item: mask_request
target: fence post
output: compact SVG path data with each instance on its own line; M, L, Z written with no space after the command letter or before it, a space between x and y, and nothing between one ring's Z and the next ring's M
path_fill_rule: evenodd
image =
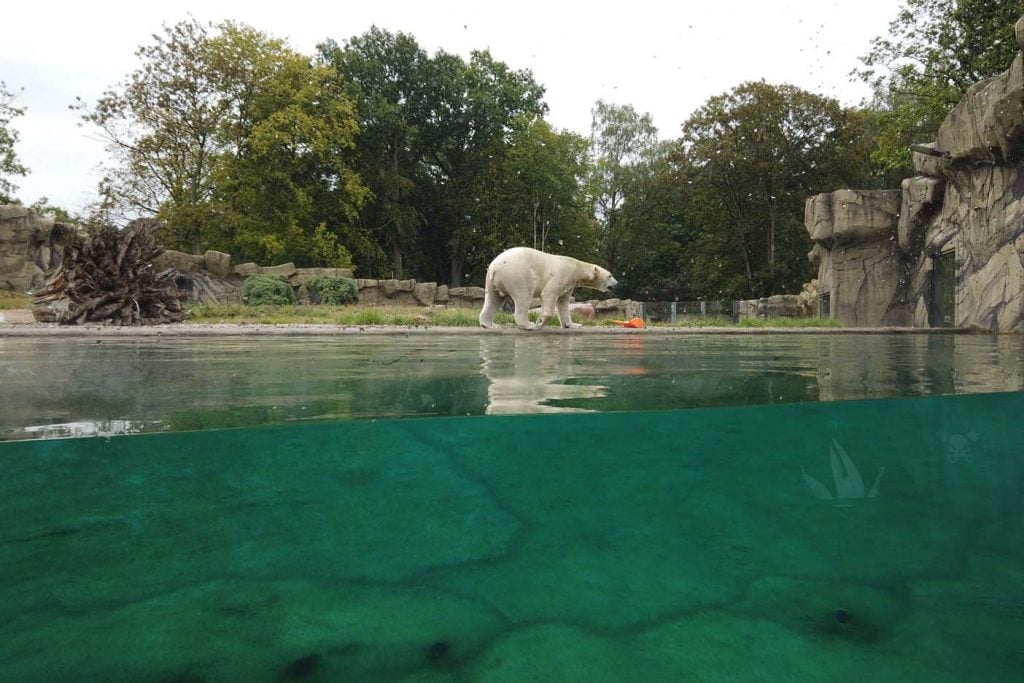
M675 324L677 320L677 304L674 300L671 304L671 324Z

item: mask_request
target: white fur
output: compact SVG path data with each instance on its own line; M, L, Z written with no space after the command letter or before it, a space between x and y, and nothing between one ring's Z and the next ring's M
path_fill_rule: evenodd
M511 298L514 304L516 325L522 329L541 328L552 315L557 314L561 327L580 327L572 322L569 313L569 300L574 286L584 286L605 291L618 283L608 270L570 257L545 253L528 247L515 247L502 252L489 265L486 276L484 305L479 317L480 326L487 328L494 328L494 316L506 298ZM539 297L541 301L541 314L535 325L529 321L528 314L533 297Z

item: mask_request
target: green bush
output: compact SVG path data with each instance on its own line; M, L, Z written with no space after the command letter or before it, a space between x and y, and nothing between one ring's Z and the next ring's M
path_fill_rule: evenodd
M248 276L243 285L243 300L246 304L254 306L263 305L285 305L294 303L294 294L291 286L283 276L263 275Z
M350 278L325 275L317 275L306 281L303 286L304 295L311 304L342 305L356 303L358 299L358 288L356 282Z

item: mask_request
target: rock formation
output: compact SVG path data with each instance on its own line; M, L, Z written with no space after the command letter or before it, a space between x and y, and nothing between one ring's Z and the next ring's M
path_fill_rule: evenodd
M19 291L28 291L43 284L45 272L60 263L61 251L56 239L59 230L55 231L55 224L52 217L37 214L26 207L18 205L0 205L0 289Z
M915 147L914 164L917 175L904 181L899 191L871 192L843 190L808 198L804 222L814 244L809 257L818 264L821 301L837 319L850 326L896 325L921 327L936 326L974 327L995 331L1024 331L1024 70L1024 53L1019 53L1006 72L973 85L941 125L935 143ZM1017 43L1024 49L1024 16L1016 24Z

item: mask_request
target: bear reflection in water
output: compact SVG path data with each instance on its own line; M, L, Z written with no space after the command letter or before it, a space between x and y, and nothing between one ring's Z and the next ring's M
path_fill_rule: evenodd
M557 412L591 412L587 409L557 405L561 400L603 398L607 393L607 387L596 383L599 377L597 369L581 365L575 347L585 345L588 339L575 335L534 336L530 335L488 335L480 337L481 370L488 380L486 414L511 414ZM578 380L596 382L591 384L570 383Z

